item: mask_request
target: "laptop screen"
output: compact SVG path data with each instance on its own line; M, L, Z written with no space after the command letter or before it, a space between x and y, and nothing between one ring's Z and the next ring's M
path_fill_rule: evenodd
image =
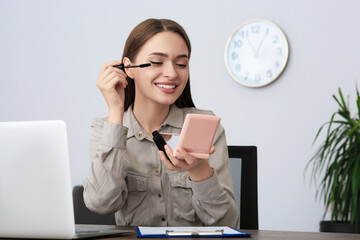
M75 233L75 228L72 198L72 190L68 152L68 148L66 126L63 121L34 121L32 122L4 122L0 123L0 231L0 237L67 238L71 238Z

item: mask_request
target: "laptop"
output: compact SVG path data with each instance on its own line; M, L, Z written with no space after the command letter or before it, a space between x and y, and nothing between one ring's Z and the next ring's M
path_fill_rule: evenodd
M110 229L108 225L96 230L93 225L89 230L83 228L80 234L76 234L72 195L72 190L68 152L67 132L65 122L58 120L48 121L6 122L0 122L0 238L37 238L68 239L92 237L123 233L133 231Z

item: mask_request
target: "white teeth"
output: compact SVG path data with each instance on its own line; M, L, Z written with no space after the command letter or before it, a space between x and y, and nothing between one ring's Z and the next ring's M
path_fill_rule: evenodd
M168 85L160 84L156 84L156 86L166 89L173 89L177 86L173 85Z

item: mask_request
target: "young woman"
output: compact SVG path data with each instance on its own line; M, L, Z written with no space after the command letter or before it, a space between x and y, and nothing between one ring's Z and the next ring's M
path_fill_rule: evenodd
M214 114L210 111L195 109L190 92L189 67L191 48L189 39L183 28L175 22L167 19L148 19L136 26L130 34L125 44L122 61L114 61L103 64L97 83L106 101L109 113L107 119L97 119L93 122L90 143L91 170L84 182L84 199L88 209L101 214L115 213L117 225L168 226L225 225L237 228L239 218L232 187L224 129L219 125L211 153L210 159L197 159L189 155L184 149L180 150L178 158L173 156L171 149L167 144L165 148L171 162L165 157L164 153L158 150L151 137L154 130L164 133L180 133L186 114L190 113L205 114ZM112 66L122 64L126 66L151 63L149 68L126 68L125 72Z

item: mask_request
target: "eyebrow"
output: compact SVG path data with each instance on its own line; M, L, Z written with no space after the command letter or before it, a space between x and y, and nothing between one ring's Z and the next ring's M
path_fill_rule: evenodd
M154 52L148 55L151 56L156 55L154 56L168 57L168 55L164 53L160 52ZM176 56L177 59L182 58L189 58L187 54L183 54Z

